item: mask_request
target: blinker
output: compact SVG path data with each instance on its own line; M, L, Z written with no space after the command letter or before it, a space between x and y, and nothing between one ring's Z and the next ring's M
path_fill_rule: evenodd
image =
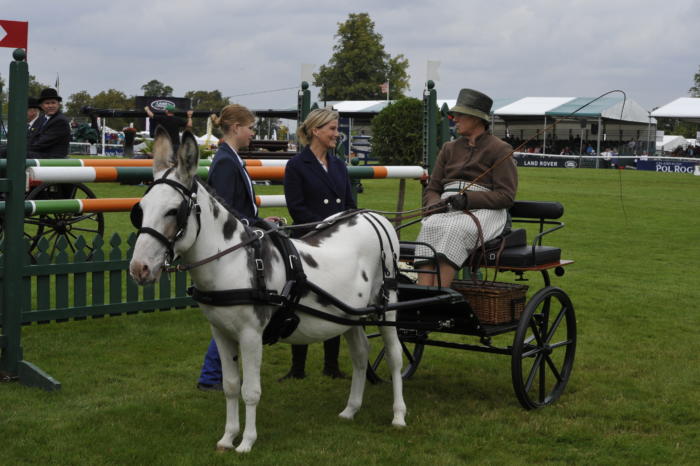
M140 229L142 225L143 213L140 203L135 203L130 212L130 219L132 224L135 228Z

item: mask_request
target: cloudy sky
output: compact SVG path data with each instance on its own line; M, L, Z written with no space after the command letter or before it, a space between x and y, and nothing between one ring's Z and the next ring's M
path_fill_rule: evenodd
M302 63L324 65L331 56L338 25L351 13L369 12L388 54L402 54L410 61L410 95L420 98L426 78L426 61L441 61L437 90L439 99L454 99L461 87L476 88L496 98L535 96L595 96L613 89L620 89L648 110L686 95L700 64L700 2L696 0L674 0L663 2L647 0L540 0L518 1L426 0L329 2L269 0L265 2L155 0L92 2L84 0L36 1L0 0L0 19L29 21L29 70L41 82L53 84L58 72L63 98L83 89L93 94L113 87L130 95L141 95L140 87L153 78L172 86L177 97L190 90L217 90L252 108L283 108L296 106L296 90L263 92L300 86ZM6 78L12 49L0 49L0 55L5 57L0 74Z

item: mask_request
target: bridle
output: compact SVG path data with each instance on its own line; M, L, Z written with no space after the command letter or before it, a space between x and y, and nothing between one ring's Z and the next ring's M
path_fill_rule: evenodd
M154 181L145 192L144 197L155 186L161 184L165 184L176 190L182 199L177 209L173 209L164 215L174 215L176 218L176 232L173 238L169 239L160 232L152 228L142 226L143 212L139 202L132 207L130 217L133 226L138 229L138 234L148 234L155 238L166 247L167 253L165 267L169 267L173 260L175 255L174 250L175 243L181 239L186 232L188 219L194 210L197 221L197 238L201 230L201 221L200 217L201 209L197 201L197 194L198 184L196 178L193 178L192 185L189 189L182 184L174 180L166 178L174 168L169 168L162 177Z

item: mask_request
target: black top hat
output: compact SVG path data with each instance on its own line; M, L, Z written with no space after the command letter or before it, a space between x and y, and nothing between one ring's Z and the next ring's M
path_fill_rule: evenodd
M37 99L32 97L28 97L28 108L35 108L40 109L39 103Z
M63 100L62 99L58 94L56 90L52 88L44 88L46 89L42 89L40 96L38 100L38 102L40 105L43 101L52 99L60 102Z
M493 103L492 99L486 95L478 91L470 89L462 89L459 94L456 105L450 109L450 113L460 113L474 116L486 121L489 121L490 117L491 107Z

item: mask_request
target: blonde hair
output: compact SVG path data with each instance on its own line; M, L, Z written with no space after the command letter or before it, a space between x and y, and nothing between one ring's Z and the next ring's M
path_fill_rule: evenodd
M255 117L254 113L244 106L237 104L230 104L222 109L219 116L213 113L210 117L213 124L221 128L224 133L227 133L232 126L236 123L243 125L249 125L255 121Z
M314 109L309 113L303 123L298 128L296 133L300 143L308 146L313 138L313 129L320 128L332 121L339 119L339 113L329 108Z

